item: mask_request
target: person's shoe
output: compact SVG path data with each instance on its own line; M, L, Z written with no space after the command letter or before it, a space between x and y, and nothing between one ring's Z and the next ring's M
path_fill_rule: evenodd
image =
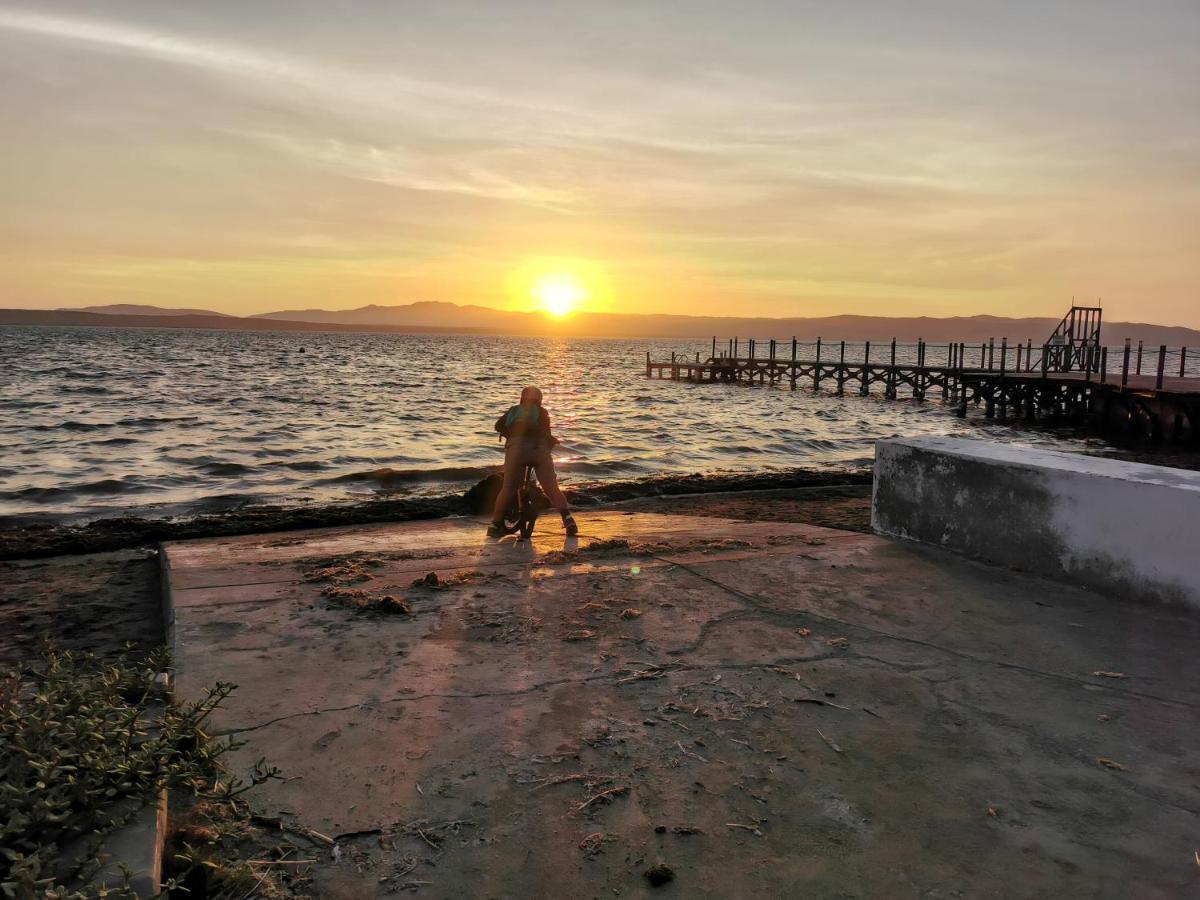
M487 537L492 538L501 538L506 534L503 525L498 522L491 522L487 529Z
M563 523L566 534L569 538L578 535L578 526L572 515L568 515L563 518Z

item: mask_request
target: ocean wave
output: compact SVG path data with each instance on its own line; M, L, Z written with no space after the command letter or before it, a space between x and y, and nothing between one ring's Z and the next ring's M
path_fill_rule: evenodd
M478 481L495 471L497 467L463 466L437 468L399 470L388 467L384 467L334 476L323 480L326 483L351 483L356 482L373 483L386 487L425 482L439 482L443 481L458 482Z
M109 478L95 481L63 486L41 487L31 487L0 493L0 499L39 503L50 503L85 495L118 495L148 490L146 486L130 480Z
M68 420L57 424L43 424L30 426L30 430L46 432L60 430L75 432L85 432L112 428L115 423L91 423L72 420Z
M143 427L181 423L199 422L200 418L196 416L178 416L174 417L166 416L139 416L137 417L129 417L118 420L115 424L124 427Z

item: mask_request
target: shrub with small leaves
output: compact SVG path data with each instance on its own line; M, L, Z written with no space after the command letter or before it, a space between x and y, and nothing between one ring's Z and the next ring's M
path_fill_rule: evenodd
M198 702L180 706L172 702L157 677L168 665L167 651L159 650L137 659L129 649L114 659L48 648L38 664L0 674L0 895L9 898L72 898L94 896L131 897L128 887L87 892L81 887L102 865L99 853L105 837L131 821L145 806L155 803L162 789L182 788L198 792L230 744L209 738L202 728L210 713L234 690L232 685L218 683ZM83 844L84 852L66 853L66 848Z

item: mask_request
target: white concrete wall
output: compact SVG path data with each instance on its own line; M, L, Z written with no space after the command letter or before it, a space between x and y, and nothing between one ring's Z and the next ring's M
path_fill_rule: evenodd
M877 441L872 514L872 526L879 533L936 545L974 557L1076 582L1121 597L1179 602L1200 608L1200 472L1168 468L988 442L948 438L903 438Z

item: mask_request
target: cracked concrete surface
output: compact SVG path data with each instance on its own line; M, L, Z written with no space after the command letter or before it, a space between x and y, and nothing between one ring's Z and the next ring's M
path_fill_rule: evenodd
M606 511L580 515L582 538L566 548L557 522L544 522L531 544L487 543L475 521L447 520L168 544L180 690L187 696L220 679L240 685L213 725L247 742L232 758L243 774L263 757L286 776L257 790L259 811L339 838L338 855L313 870L317 896L361 898L407 890L434 897L695 897L1178 897L1200 888L1194 852L1200 844L1200 680L1194 660L1200 617L1183 610L1134 604L884 538L805 525ZM305 580L322 563L345 558L364 564L354 589L406 598L411 615L353 611L321 595L328 582ZM658 861L674 869L675 880L656 890L641 874ZM431 570L442 577L479 572L460 584L436 588L412 584Z

